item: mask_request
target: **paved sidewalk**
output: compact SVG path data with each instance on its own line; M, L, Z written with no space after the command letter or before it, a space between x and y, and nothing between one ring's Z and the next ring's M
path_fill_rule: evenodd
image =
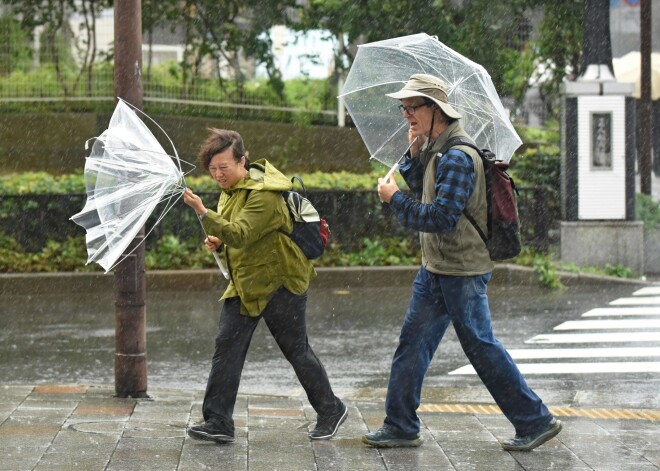
M203 391L167 389L149 389L150 399L121 399L113 397L115 387L66 385L0 386L0 468L4 471L88 470L127 471L189 470L258 471L388 470L393 471L436 470L518 471L525 470L582 470L641 471L660 470L660 411L636 409L621 410L556 408L551 410L564 422L564 430L557 438L529 453L502 451L496 439L512 435L511 426L492 403L422 404L419 414L422 419L424 444L420 448L379 450L364 446L359 439L362 434L381 425L383 416L383 403L379 400L346 400L350 416L332 441L310 442L307 437L308 428L315 420L315 414L307 402L301 398L260 395L240 395L235 410L236 442L228 446L192 440L184 434L187 426L201 421L201 402Z

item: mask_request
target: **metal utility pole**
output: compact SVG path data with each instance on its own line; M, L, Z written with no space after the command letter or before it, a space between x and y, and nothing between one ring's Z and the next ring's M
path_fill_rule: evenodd
M115 364L115 392L118 397L147 397L147 363L146 359L145 256L143 240L145 235L143 227L125 252L130 254L115 268L115 314L116 326L115 339L116 343ZM141 110L143 106L141 73L142 59L142 35L141 0L115 0L114 5L114 75L116 96L123 99Z
M639 112L640 124L640 149L639 161L640 183L640 190L642 194L648 195L652 195L652 180L651 178L652 166L651 160L652 156L652 147L651 78L651 28L652 0L641 0L640 17L640 34L641 76L641 91L639 104L640 108Z

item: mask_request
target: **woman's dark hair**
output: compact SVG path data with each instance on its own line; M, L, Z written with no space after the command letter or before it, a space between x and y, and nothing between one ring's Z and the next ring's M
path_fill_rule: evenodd
M231 146L233 158L238 164L243 156L246 158L244 167L249 170L249 161L248 152L245 150L243 140L239 133L231 130L226 130L214 128L208 128L211 133L201 147L198 156L201 165L206 171L209 168L210 162L215 155L223 152Z

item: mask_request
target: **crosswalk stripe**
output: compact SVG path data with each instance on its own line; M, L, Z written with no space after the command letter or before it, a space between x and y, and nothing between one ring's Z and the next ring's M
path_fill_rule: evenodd
M586 312L581 317L594 317L617 316L640 316L655 315L660 316L660 306L656 307L620 307L600 308L596 308Z
M546 334L538 335L524 342L527 344L569 343L590 343L613 342L660 342L660 332L642 332L635 331L624 333L594 333L572 334Z
M542 374L587 374L610 373L653 373L660 372L660 362L602 362L570 363L517 363L518 368L523 375ZM450 375L462 375L477 374L471 364L467 365L447 373Z
M656 295L660 295L660 286L651 286L649 287L645 287L638 290L633 293L633 296L637 296Z
M660 305L660 296L644 296L640 297L634 297L620 298L613 301L608 304L613 305Z
M660 357L660 347L633 347L627 348L556 348L526 349L512 349L507 351L514 360L522 359L557 359L580 358L615 358L656 357Z
M636 320L627 319L623 320L587 320L567 321L553 328L553 330L587 330L610 329L655 329L660 328L660 319L648 319Z
M660 342L660 286L643 288L634 292L632 297L620 298L609 303L610 307L592 309L580 316L585 319L566 321L554 327L554 331L578 331L570 333L557 333L537 335L525 341L526 344L541 345L564 344L585 344L585 348L559 348L517 349L508 351L514 360L596 359L649 359L660 357L660 347L588 347L589 344L625 343L634 344ZM660 361L626 361L554 362L542 361L538 363L516 363L522 374L583 374L606 373L660 373ZM451 375L476 375L473 365L466 365L447 373ZM587 330L616 330L619 332L578 332ZM654 316L649 318L629 319L624 316ZM597 317L603 317L606 319L592 319ZM611 319L616 316L624 319Z

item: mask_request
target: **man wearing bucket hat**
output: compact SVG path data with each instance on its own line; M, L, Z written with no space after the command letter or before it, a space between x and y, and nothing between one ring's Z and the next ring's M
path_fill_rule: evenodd
M487 284L491 277L493 265L486 247L473 225L468 221L463 212L467 210L482 228L486 226L487 209L484 168L478 153L468 146L453 147L443 155L438 152L449 139L458 136L469 139L460 122L461 116L448 102L447 85L435 76L414 73L400 91L387 96L401 100L400 108L409 125L409 140L412 146L399 170L416 198L402 194L394 180L378 179L378 193L381 200L390 204L390 209L402 225L419 231L422 250L422 263L414 282L412 295L392 362L385 407L386 417L381 428L362 437L364 443L377 447L407 447L420 445L420 422L416 412L420 403L423 380L435 352L449 324L453 325L465 354L502 411L515 428L516 437L500 442L505 450L529 451L557 435L562 426L525 381L513 360L492 332L487 294Z

